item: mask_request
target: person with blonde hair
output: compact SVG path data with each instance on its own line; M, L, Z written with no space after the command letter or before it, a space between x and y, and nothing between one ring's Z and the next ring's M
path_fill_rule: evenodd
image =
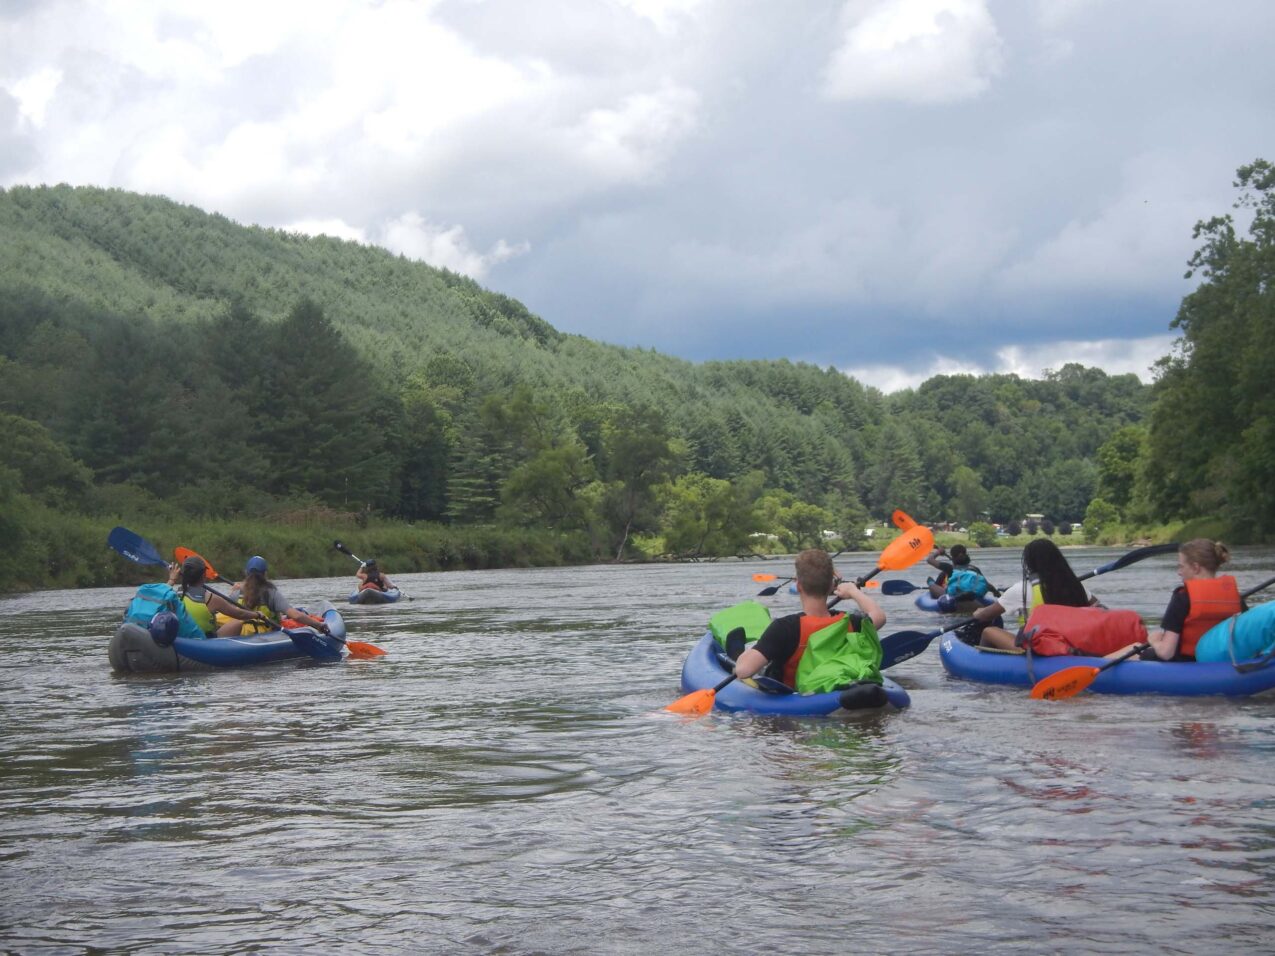
M1215 624L1241 612L1243 608L1236 580L1232 575L1218 575L1219 568L1230 559L1229 549L1223 544L1206 538L1197 538L1182 544L1178 550L1177 572L1183 583L1174 590L1161 621L1160 629L1147 637L1151 648L1143 652L1143 659L1169 661L1195 661L1196 643ZM1106 656L1115 657L1131 649L1125 647Z

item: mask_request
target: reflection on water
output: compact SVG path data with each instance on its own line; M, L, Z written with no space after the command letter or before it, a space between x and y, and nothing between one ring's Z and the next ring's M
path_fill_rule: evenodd
M395 577L416 601L346 612L351 635L387 647L389 658L325 666L306 661L235 673L122 679L108 673L105 641L131 591L53 592L0 600L0 719L0 943L13 952L235 953L259 949L365 952L644 953L699 948L710 952L989 951L1228 952L1270 950L1275 827L1273 702L1090 696L1055 703L1030 701L1026 693L947 680L932 649L894 670L914 699L910 711L831 722L718 715L686 722L659 711L678 694L679 664L713 610L757 592L750 574L779 565L724 564L456 573ZM1093 581L1106 602L1158 616L1174 583L1172 554ZM905 597L884 599L890 631L935 625ZM348 593L349 579L289 582L289 595L306 602ZM1271 574L1271 553L1242 548L1235 563L1243 585ZM979 563L998 582L1017 574L1017 554L991 553ZM1097 567L1120 551L1072 552L1077 568ZM796 600L782 593L769 600L782 613Z

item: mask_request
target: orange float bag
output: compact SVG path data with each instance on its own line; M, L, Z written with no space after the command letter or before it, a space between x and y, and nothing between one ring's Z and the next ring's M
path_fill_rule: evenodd
M1074 607L1046 604L1037 606L1032 612L1023 631L1023 637L1033 652L1045 656L1076 654L1091 656L1101 656L1129 645L1147 640L1147 629L1137 612L1130 610L1111 610L1095 607Z

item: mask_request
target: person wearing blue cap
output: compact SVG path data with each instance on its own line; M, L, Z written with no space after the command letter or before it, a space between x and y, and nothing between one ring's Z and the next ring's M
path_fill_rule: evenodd
M255 610L277 623L286 617L313 627L326 634L329 629L323 620L291 605L267 575L268 565L263 557L255 555L246 562L244 579L231 594L245 607Z

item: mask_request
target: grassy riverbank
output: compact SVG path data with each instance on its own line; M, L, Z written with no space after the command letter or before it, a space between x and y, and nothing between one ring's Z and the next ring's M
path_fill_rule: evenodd
M362 558L376 558L389 574L510 567L546 567L595 563L595 554L584 534L490 525L457 526L373 520L359 523L325 511L281 523L258 520L185 522L90 519L48 511L26 525L0 569L0 592L9 593L36 589L128 585L156 579L157 570L132 564L105 545L112 526L123 522L169 556L177 545L197 550L226 576L237 576L248 556L259 553L269 560L273 577L290 578L354 575L355 561L332 546L337 539ZM1091 545L1129 547L1208 537L1234 544L1252 543L1241 528L1229 527L1220 519L1199 519L1191 522L1159 525L1114 525L1095 536L1076 534L1051 536L1060 547ZM963 543L978 551L990 547L1019 549L1041 534L1000 537L981 547L965 533L938 532L935 541L946 546ZM893 528L883 527L848 551L879 552L899 533ZM828 542L831 550L842 548L842 541Z

